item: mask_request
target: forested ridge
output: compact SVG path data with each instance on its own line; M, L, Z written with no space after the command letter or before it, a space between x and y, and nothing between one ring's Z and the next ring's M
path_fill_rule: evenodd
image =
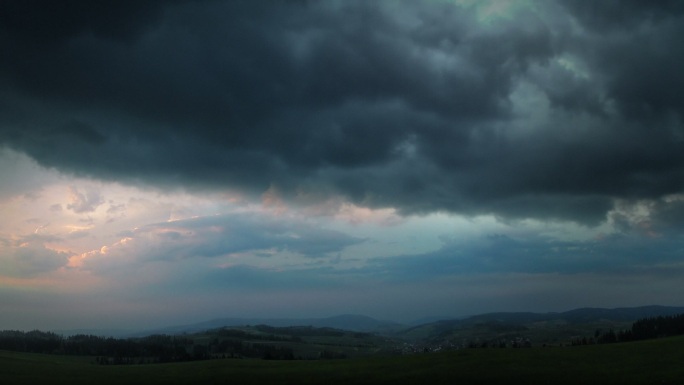
M271 359L295 359L291 350L267 342L287 340L287 337L256 335L237 330L225 330L217 330L214 337L205 343L199 343L189 336L177 335L151 335L146 337L125 339L82 334L64 337L52 332L46 332L35 330L27 332L12 330L0 331L0 349L21 352L86 356L95 356L99 364L131 364L186 361L216 358L240 358L245 357Z
M684 335L684 314L678 315L651 317L640 319L634 322L630 329L617 331L611 330L606 331L596 330L593 337L573 338L572 345L578 345L625 342L668 337L679 335Z
M0 331L0 350L23 352L94 357L97 364L133 364L190 361L218 358L253 358L289 360L301 358L330 359L347 357L339 348L374 350L379 337L370 334L330 328L317 328L308 326L292 327L277 327L258 325L240 329L227 327L209 330L201 333L177 335L157 334L135 338L116 338L82 334L63 336L53 332L8 330ZM623 330L596 330L592 336L572 337L571 345L601 344L634 341L684 335L684 314L642 318L632 323L630 328ZM404 343L386 338L388 346ZM408 349L413 352L426 351L430 349ZM308 357L300 355L302 351L309 352ZM384 352L394 351L390 348ZM466 346L475 347L472 343Z
M56 333L37 330L28 331L8 330L0 331L0 350L35 353L81 356L93 356L98 364L132 364L189 361L222 358L259 358L271 360L315 359L347 358L346 352L378 351L378 345L390 340L372 334L325 327L299 326L279 327L263 325L237 327L223 327L190 334L171 335L167 334L154 334L143 337L119 338L97 336L90 334L80 334L65 336Z

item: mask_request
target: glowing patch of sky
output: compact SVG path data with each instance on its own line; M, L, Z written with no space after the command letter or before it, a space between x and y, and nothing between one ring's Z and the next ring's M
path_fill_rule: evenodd
M94 326L113 315L137 325L174 314L175 307L203 312L198 321L209 315L225 316L231 306L263 303L263 307L249 306L252 315L296 316L297 308L322 316L333 312L330 303L337 309L408 320L432 313L446 302L454 305L449 314L461 314L458 309L483 310L506 310L506 300L528 303L530 307L562 310L572 305L591 305L579 294L560 308L551 294L574 296L561 286L570 278L552 273L525 275L521 273L480 273L467 277L461 273L482 265L478 260L502 252L481 247L502 236L531 247L543 245L542 251L551 254L560 247L569 250L616 233L627 224L650 236L656 234L650 226L651 215L658 210L656 202L619 202L603 224L593 228L566 222L531 220L503 221L493 216L468 217L442 213L402 217L393 208L373 209L333 200L323 207L289 207L273 188L254 199L222 193L193 194L179 191L166 192L74 177L43 168L24 156L5 151L2 155L4 180L23 189L4 189L0 202L0 267L0 300L5 308L22 313L7 325L30 325L32 317L40 317L38 296L46 293L60 309L49 322L55 325L73 325L74 320L61 310L79 307L76 303L91 303L90 316L80 324ZM650 294L660 294L673 286L672 279L664 279ZM681 203L681 196L671 195L662 204L675 205ZM291 302L279 307L273 297L277 293ZM408 269L415 273L415 279L400 278ZM587 282L597 286L596 277L586 272ZM402 311L402 301L412 302L411 310ZM615 284L605 298L609 298L623 284ZM681 269L665 258L661 265ZM189 320L193 317L175 315L175 320ZM16 301L23 297L31 306ZM643 275L625 279L644 280ZM571 242L556 247L553 242ZM20 251L32 251L31 258ZM542 256L540 262L551 263Z

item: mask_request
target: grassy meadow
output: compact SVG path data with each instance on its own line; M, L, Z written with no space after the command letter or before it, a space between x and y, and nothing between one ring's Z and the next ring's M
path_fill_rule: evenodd
M277 361L226 359L178 363L122 366L95 366L93 357L72 357L0 351L0 383L17 385L46 383L53 384L162 384L413 384L421 383L432 384L494 384L515 382L536 384L684 384L684 336L665 339L606 345L517 349L468 349L450 352L401 356L371 357L341 360L299 361Z

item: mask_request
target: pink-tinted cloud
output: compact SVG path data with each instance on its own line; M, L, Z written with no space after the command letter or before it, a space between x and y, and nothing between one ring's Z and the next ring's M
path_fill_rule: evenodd
M100 205L104 203L104 200L99 191L91 187L86 189L85 192L80 192L76 187L70 186L69 189L69 203L66 205L67 209L71 210L75 213L81 214L94 212Z

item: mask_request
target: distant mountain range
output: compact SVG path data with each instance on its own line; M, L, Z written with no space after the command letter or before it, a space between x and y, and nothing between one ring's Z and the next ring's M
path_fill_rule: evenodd
M566 341L569 337L591 335L597 330L616 330L629 329L634 321L652 317L684 314L684 307L654 306L608 309L604 308L583 308L562 312L535 313L531 312L509 312L489 313L471 316L460 319L447 319L406 328L395 333L395 337L416 341L421 340L458 339L490 339L517 336L522 336L535 341L547 341L551 342Z
M155 334L172 334L194 333L217 328L253 325L265 325L277 327L300 326L341 329L350 331L400 335L443 333L447 330L466 328L484 324L511 325L527 325L538 323L551 322L571 325L576 324L587 324L603 322L626 323L650 317L684 314L684 307L658 306L635 307L607 309L608 308L581 308L563 312L534 313L530 312L502 312L481 314L460 318L439 319L440 317L425 318L420 322L415 322L408 325L395 322L378 320L364 315L341 315L323 318L221 318L198 323L174 326L138 332L115 331L79 330L62 331L58 333L70 335L79 333L121 337L139 337Z
M331 328L351 331L380 333L391 332L402 329L405 325L389 321L383 321L362 315L340 315L324 318L306 318L302 319L288 318L221 318L194 324L174 326L137 333L132 336L143 336L153 334L173 334L192 333L224 327L232 327L252 325L265 325L277 327L302 326L310 326L320 328Z
M471 316L455 321L465 324L479 322L493 321L509 323L526 323L558 320L562 320L571 323L583 323L601 321L616 321L631 322L643 318L672 315L684 313L684 307L656 306L657 305L649 306L606 309L608 308L581 308L563 312L534 313L530 312L509 312L489 313Z

